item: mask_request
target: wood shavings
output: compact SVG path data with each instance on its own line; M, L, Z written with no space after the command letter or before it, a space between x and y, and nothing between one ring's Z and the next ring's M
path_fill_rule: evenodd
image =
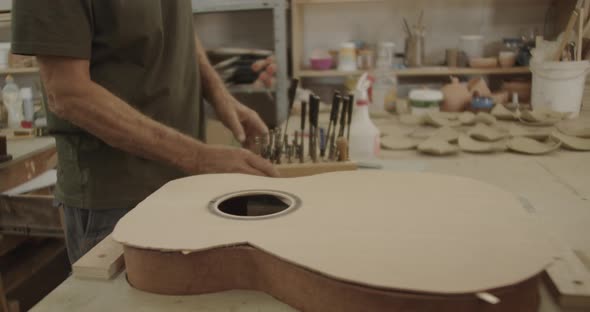
M542 142L532 139L524 137L517 137L509 139L507 146L511 150L520 153L532 155L538 155L547 154L552 152L560 148L561 142L552 139Z
M501 130L500 128L489 126L482 123L478 123L475 127L469 130L467 134L471 137L481 141L491 142L492 141L497 141L507 137L509 134L509 132L505 130Z
M566 148L571 150L582 151L590 151L590 139L586 139L580 138L573 136L569 136L558 131L554 131L552 134L552 137L562 143L562 146Z
M478 112L474 119L475 124L476 123L483 123L489 125L493 125L497 123L497 118L488 113L482 112Z
M487 142L476 141L467 134L461 134L458 141L459 143L459 147L464 151L474 153L488 153L501 152L506 150L507 146L505 141Z
M496 104L498 105L495 105L490 114L500 120L518 120L519 116L519 113L511 111L501 104Z
M471 112L467 111L462 113L461 113L458 118L462 125L471 125L475 124L475 114Z
M414 149L419 145L419 140L418 140L403 136L386 136L381 139L381 147L386 150L409 150Z
M450 155L455 154L459 152L459 148L456 146L451 144L447 141L440 139L432 138L425 141L418 145L418 150L423 153L431 155L440 156Z

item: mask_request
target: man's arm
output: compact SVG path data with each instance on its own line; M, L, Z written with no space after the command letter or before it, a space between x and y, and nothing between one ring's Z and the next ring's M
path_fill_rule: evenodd
M268 129L257 113L239 102L230 93L216 71L210 63L205 50L200 42L199 38L195 36L196 55L199 66L200 75L203 89L203 96L212 104L218 118L234 135L241 143L246 143L246 139L251 139L255 136L264 136L268 134Z
M61 57L38 56L41 74L47 92L49 109L62 118L68 120L99 138L110 145L135 155L149 159L164 162L176 167L189 174L231 172L273 176L278 175L270 163L246 150L207 145L155 121L140 113L122 100L91 80L89 72L89 61L85 60Z

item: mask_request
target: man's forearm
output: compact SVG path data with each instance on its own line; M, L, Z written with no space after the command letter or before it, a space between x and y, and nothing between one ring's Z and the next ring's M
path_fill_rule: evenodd
M204 144L171 128L157 122L142 114L101 86L89 80L77 79L68 83L57 81L51 75L56 74L44 69L43 63L41 69L47 91L50 109L60 117L68 120L112 146L141 157L170 164L186 172L195 172L199 152Z
M216 105L230 95L222 80L217 72L212 66L202 45L198 37L195 36L196 55L199 68L202 85L203 95L211 104Z

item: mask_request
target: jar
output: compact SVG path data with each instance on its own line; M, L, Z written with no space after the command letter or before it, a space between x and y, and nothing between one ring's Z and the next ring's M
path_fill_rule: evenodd
M393 65L394 55L395 43L391 42L380 42L378 45L377 64L377 68L391 69Z
M351 42L343 42L340 47L339 54L338 69L341 71L356 71L357 69L356 47L355 43Z
M440 105L444 98L442 91L427 89L419 89L417 90L412 90L409 95L410 104L413 115L423 115L429 112L435 112L440 111Z

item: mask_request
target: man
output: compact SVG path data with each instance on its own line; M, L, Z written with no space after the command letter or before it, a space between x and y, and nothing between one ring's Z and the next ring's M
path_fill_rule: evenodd
M201 93L213 106L218 118L229 128L240 142L257 135L265 135L268 130L257 114L231 96L209 62L193 30L191 0L13 0L13 54L37 55L49 110L48 122L50 130L55 134L58 153L58 181L55 195L63 208L69 257L72 263L112 231L118 219L166 182L186 175L230 172L269 176L278 176L270 163L246 150L205 144L198 140L201 136Z

